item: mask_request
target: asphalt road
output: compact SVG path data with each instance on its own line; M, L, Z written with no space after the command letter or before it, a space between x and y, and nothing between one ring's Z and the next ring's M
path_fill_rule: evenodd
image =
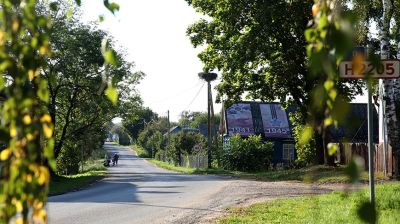
M210 204L217 193L227 186L227 178L208 175L187 175L169 171L156 167L135 155L129 148L108 144L104 145L111 153L118 152L120 157L118 166L109 168L107 177L101 181L86 189L49 198L48 209L49 217L48 221L52 224L76 224L105 223L109 224L138 223L184 223L184 217L193 214L199 214L203 212L219 213L221 211L210 208ZM196 222L195 219L189 222Z

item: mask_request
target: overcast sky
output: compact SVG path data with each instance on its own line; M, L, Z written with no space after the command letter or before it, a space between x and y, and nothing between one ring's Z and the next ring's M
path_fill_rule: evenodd
M203 16L197 13L183 0L122 0L116 1L121 7L119 12L114 16L105 9L101 0L83 1L83 20L88 21L95 21L101 13L106 16L106 21L100 24L100 28L109 32L124 49L128 54L128 60L136 63L136 69L145 72L146 76L140 85L139 90L144 101L144 105L149 107L161 116L166 116L168 110L170 110L171 121L177 121L182 110L199 111L207 111L207 99L206 84L199 80L197 74L202 71L202 65L197 56L199 49L194 49L186 35L186 28ZM214 105L216 113L220 111L220 105Z

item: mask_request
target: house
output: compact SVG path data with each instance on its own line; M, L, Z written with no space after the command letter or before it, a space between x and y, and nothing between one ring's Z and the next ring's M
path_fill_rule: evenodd
M288 116L290 112L295 111L296 106L292 106L287 109L283 109L279 103L266 103L254 102L241 102L233 105L228 108L223 107L221 118L220 133L224 135L224 141L227 145L229 137L238 134L245 138L251 135L261 135L262 139L274 143L274 152L273 163L289 163L295 160L297 156L295 148L295 142L292 133L293 127ZM345 126L341 126L329 129L330 142L337 143L364 143L368 142L367 114L367 104L359 103L351 103L348 115L345 120ZM374 142L378 143L378 116L376 110L373 110L373 121L375 125L373 130Z
M201 131L197 128L182 127L178 125L179 126L175 126L170 129L165 135L168 134L168 133L172 135L177 134L181 132L185 132L185 133L189 132L193 132L198 133Z
M282 108L281 104L277 103L247 102L240 102L222 110L220 130L224 136L224 142L227 143L227 139L231 136L238 134L245 138L251 135L261 135L262 139L274 143L274 151L273 162L274 164L283 163L290 163L296 159L295 143L292 134L292 126L289 120L287 111Z

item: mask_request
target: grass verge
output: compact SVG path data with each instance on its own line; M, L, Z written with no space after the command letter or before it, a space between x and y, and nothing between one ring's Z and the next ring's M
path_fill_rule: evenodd
M55 195L62 194L67 192L76 191L86 187L95 182L103 178L106 172L106 168L102 164L102 160L95 160L97 161L88 162L84 165L85 171L82 173L74 175L64 175L55 177L51 179L50 184L49 195Z
M159 167L166 169L175 171L188 174L233 174L233 172L231 172L221 169L213 168L209 169L205 168L191 168L175 166L166 162L160 161L155 159L147 158L145 159Z
M366 223L359 218L359 208L363 203L368 202L370 192L366 189L354 193L348 194L336 192L329 194L317 196L308 196L273 200L256 204L246 208L240 208L232 209L232 214L219 220L218 223L224 224L239 223L324 223L328 224L341 223ZM394 183L378 185L376 189L376 202L378 223L400 223L400 183ZM364 211L362 214L367 216L371 214Z
M345 171L345 166L333 167L320 165L297 169L292 169L272 170L260 172L245 172L224 170L220 168L202 169L190 168L174 166L174 165L154 159L149 158L148 152L142 148L137 146L130 146L136 152L139 157L144 158L148 161L158 166L166 169L189 174L228 174L240 178L253 179L261 181L301 181L309 183L349 183L349 178ZM384 177L383 173L377 172L375 175L376 180L381 182L390 180L388 179L390 178ZM361 173L360 181L366 183L368 182L368 172L365 171Z
M179 172L190 174L225 174L232 175L239 178L252 179L263 181L301 181L309 183L317 183L321 184L326 183L349 183L349 178L345 171L345 166L337 167L333 167L318 165L320 166L313 166L305 168L298 169L278 170L274 170L262 172L253 172L255 173L248 172L232 171L215 168L207 169L201 169L181 167L175 166L171 164L154 159L146 158L146 160L162 168ZM377 181L388 181L390 178L385 178L382 173L376 173L375 177ZM360 178L361 182L368 182L368 172L363 172Z

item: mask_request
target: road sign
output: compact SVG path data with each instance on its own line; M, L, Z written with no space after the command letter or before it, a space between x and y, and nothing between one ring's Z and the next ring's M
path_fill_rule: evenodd
M200 144L199 146L198 144L193 147L194 152L196 152L196 153L200 151L201 149Z
M400 60L392 59L388 60L382 60L378 66L371 62L367 61L360 63L359 68L355 68L353 61L342 61L339 66L339 73L341 78L348 79L365 79L368 73L370 78L381 79L391 79L400 78Z

